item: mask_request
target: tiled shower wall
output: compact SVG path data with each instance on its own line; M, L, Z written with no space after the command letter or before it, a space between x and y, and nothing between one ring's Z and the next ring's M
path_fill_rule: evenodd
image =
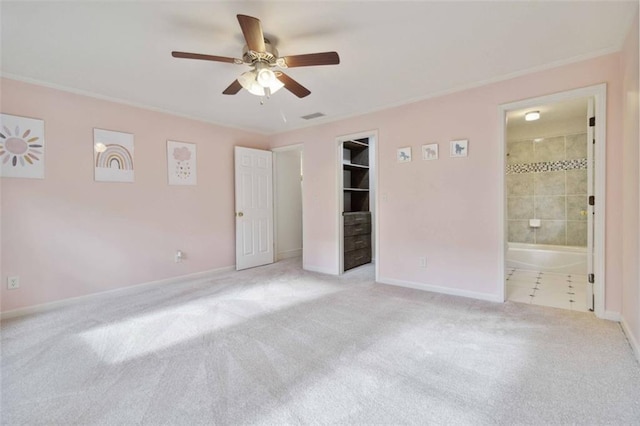
M532 140L507 141L507 196L508 242L516 242L576 246L587 246L587 137L585 133L547 138L536 143ZM538 228L529 227L529 219L540 219L542 225Z

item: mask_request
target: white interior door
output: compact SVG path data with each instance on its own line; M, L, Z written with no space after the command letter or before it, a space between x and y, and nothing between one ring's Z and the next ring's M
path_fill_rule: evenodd
M594 284L595 280L594 267L594 226L595 222L594 218L595 208L594 192L595 188L594 172L595 128L595 118L594 99L589 97L588 101L587 124L587 189L588 195L587 218L587 264L588 282L586 295L587 299L586 307L593 311L594 307Z
M241 147L235 147L235 194L236 238L236 269L239 270L267 264L274 262L273 232L273 196L272 173L272 153L268 151Z

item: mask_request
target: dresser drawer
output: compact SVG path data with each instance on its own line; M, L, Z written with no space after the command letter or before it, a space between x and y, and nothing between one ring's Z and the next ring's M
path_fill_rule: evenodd
M352 225L366 223L371 223L371 212L348 212L343 214L344 219L343 220L344 225Z
M363 224L347 225L344 226L344 237L352 236L356 235L365 234L370 234L371 230L371 223L361 223Z
M344 258L344 271L355 267L361 265L371 262L371 252L370 248L355 250L345 253Z
M349 236L344 238L344 252L360 249L369 248L371 245L371 238L370 234L363 234L361 235Z

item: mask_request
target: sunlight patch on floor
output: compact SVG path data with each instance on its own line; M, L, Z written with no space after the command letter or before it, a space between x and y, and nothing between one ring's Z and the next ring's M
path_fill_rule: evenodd
M259 285L231 290L215 296L206 296L200 299L170 307L159 309L123 320L95 327L79 334L82 339L105 363L114 364L149 355L233 326L246 321L338 292L340 287L319 286L311 292L304 282L298 281L295 287L286 283L271 283L266 286Z

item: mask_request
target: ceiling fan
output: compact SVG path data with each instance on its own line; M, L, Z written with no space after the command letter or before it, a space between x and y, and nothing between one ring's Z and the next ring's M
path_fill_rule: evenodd
M245 64L250 65L252 69L242 74L222 92L226 95L235 95L243 88L255 95L268 98L271 94L284 87L299 98L307 97L311 92L279 69L308 66L325 65L332 65L340 63L339 55L336 51L307 54L280 57L277 51L268 39L264 38L260 20L250 16L238 14L237 17L246 42L243 52L242 59L184 52L172 51L172 57L179 58L195 59L238 64Z

